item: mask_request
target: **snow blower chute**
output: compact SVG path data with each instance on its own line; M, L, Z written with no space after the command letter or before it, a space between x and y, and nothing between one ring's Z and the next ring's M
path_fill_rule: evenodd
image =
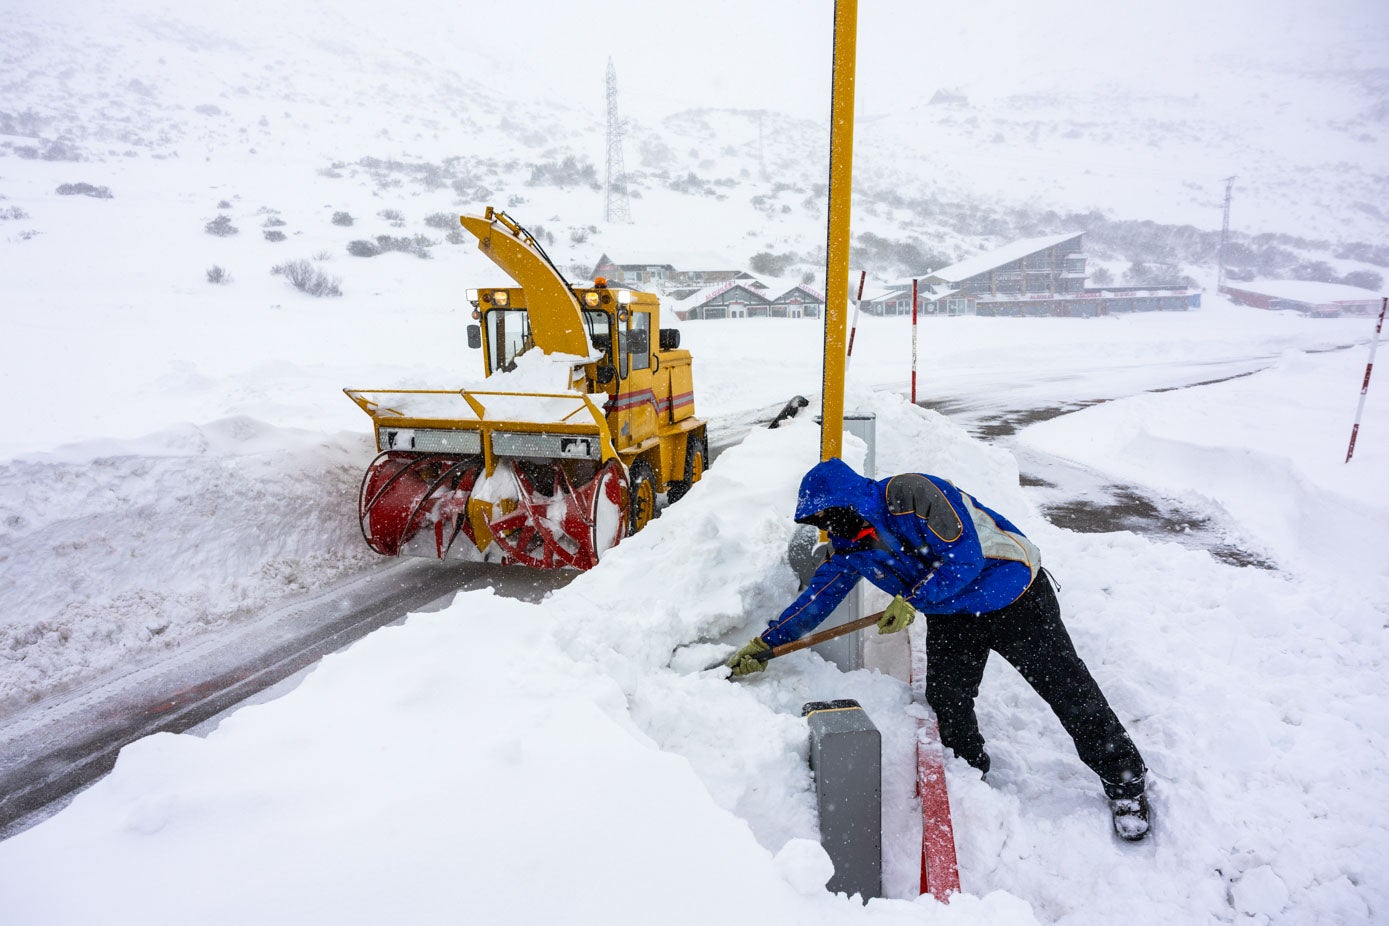
M694 417L691 355L679 347L679 331L660 328L658 297L595 280L591 286L571 286L528 232L504 213L488 208L484 216L461 216L461 225L479 239L479 248L520 286L466 291L477 323L468 327L469 345L483 350L485 376L496 379L498 389L408 390L343 390L373 419L378 455L364 477L358 504L363 538L379 554L483 560L541 568L591 569L606 550L645 526L655 513L658 492L675 501L700 479L708 460L704 422ZM534 374L533 348L551 365L562 366L568 389L535 392L523 374Z

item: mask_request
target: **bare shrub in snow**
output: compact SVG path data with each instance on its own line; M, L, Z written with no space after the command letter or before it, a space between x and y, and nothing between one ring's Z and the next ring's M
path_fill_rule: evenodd
M284 232L272 229L273 230L264 230L263 235L264 239L271 242L280 242L286 240L286 236Z
M450 186L460 197L466 200L477 202L490 201L493 197L493 191L488 187L470 178L461 178L451 181Z
M219 209L229 209L233 207L230 201L223 199L218 202L217 207Z
M377 256L382 253L382 249L375 243L369 240L363 239L358 239L350 242L347 246L347 250L350 255L360 257L372 257Z
M565 188L581 186L596 190L601 188L597 175L596 167L586 160L582 161L571 155L558 162L552 161L542 162L531 165L531 174L526 184L534 186L544 185Z
M30 217L22 208L15 206L4 209L0 209L0 220L21 220Z
M80 161L84 159L76 147L66 139L58 139L49 143L48 147L40 155L43 160L52 161Z
M332 217L332 223L339 226L352 226L355 220L351 214L345 211L335 211Z
M403 214L399 210L393 209L385 209L377 213L379 217L388 221L394 227L403 227L405 223Z
M459 219L457 215L452 213L438 212L425 217L424 222L427 226L444 230L450 230L456 228L459 224Z
M1381 274L1370 271L1352 271L1346 275L1339 281L1346 285L1353 286L1369 290L1378 291L1382 289L1384 281Z
M83 182L72 184L61 184L56 190L57 195L84 195L95 198L109 199L115 197L107 186L97 186Z
M239 229L233 225L229 216L223 215L219 215L205 225L205 232L212 235L220 237L225 237L235 235L239 233Z
M799 261L799 255L793 252L778 254L771 252L764 251L756 254L750 259L749 268L756 273L777 277L784 276L793 264Z
M942 253L924 249L916 240L901 240L880 236L870 232L865 232L858 235L851 245L851 259L854 267L886 267L894 275L906 275L919 274L926 268L942 268L954 262Z
M222 285L230 283L232 278L229 272L219 265L213 265L207 269L206 274L208 282L217 285Z
M688 171L685 176L671 180L668 184L669 188L681 193L713 195L715 190L708 183L691 171Z
M320 262L324 262L332 260L334 255L330 251L322 250L313 255L313 260Z
M422 259L429 259L433 256L427 249L438 243L421 234L411 237L394 237L382 235L376 237L376 242L381 252L388 251L395 251L412 254Z
M263 227L269 228L286 226L287 222L274 215L269 216L263 224Z
M342 295L339 278L329 277L307 260L296 260L272 267L272 274L284 276L297 289L315 297L336 297Z
M1385 267L1389 267L1389 245L1373 245L1360 242L1350 242L1339 245L1336 250L1335 256L1342 259L1349 259Z

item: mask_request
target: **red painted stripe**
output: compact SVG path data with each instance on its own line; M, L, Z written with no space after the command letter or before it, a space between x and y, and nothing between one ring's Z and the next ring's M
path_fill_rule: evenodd
M961 890L948 794L943 763L944 757L935 718L919 720L917 742L917 789L921 800L923 821L920 891L945 903L950 895Z
M624 410L644 404L655 402L656 398L654 392L648 389L643 391L619 395L613 402L613 410Z
M917 791L922 805L922 837L920 891L923 895L929 893L939 901L947 902L950 895L961 891L956 850L944 766L944 755L934 714L930 713L927 718L919 721L917 733ZM924 702L924 689L926 669L923 634L912 632L909 637L911 644L911 685L914 697Z
M694 400L693 392L683 393L675 396L671 399L658 399L652 389L638 392L623 394L612 401L609 407L609 411L623 411L638 407L645 404L651 404L656 407L657 411L669 411L673 404L675 408L693 404Z
M673 408L678 408L693 404L693 393L687 393L668 399L659 399L656 403L658 412L665 412L669 411Z

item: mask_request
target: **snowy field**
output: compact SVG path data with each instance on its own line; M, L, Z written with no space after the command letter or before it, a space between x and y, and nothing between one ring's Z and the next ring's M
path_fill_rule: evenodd
M1071 230L1028 224L1094 219L1089 267L1118 277L1148 261L1205 288L1200 311L1086 319L928 319L919 327L920 395L978 421L1022 409L1070 410L991 446L940 413L905 402L911 334L905 318L863 318L849 371L849 406L877 414L879 472L922 470L948 477L1018 523L1041 547L1077 646L1150 764L1156 835L1138 846L1115 844L1101 792L1053 717L1010 667L992 660L978 706L994 765L988 782L954 759L947 768L964 893L945 905L916 897L920 815L912 792L916 707L903 681L797 653L742 684L700 669L754 634L796 591L786 557L796 485L819 451L809 414L774 432L747 423L799 393L819 403L821 327L810 319L681 324L695 363L696 411L723 435L746 432L687 497L572 583L536 604L477 590L329 657L278 698L245 708L196 735L155 735L125 749L115 770L38 826L0 843L0 922L7 926L289 923L622 923L1231 924L1361 924L1389 920L1389 671L1389 376L1372 385L1354 461L1343 463L1374 320L1308 318L1236 307L1215 296L1211 250L1227 176L1238 175L1232 225L1242 266L1384 275L1385 6L1183 0L1030 14L988 3L942 10L906 3L862 4L854 250L877 285L1017 238ZM356 526L357 483L373 455L369 423L341 388L448 388L476 378L482 361L464 346L464 288L505 282L471 244L447 239L454 215L498 204L535 229L575 280L604 253L716 251L736 265L783 256L792 275L822 269L829 4L712 2L693 20L614 0L552 8L418 4L402 16L358 0L219 5L136 0L112 6L9 3L0 37L0 386L12 412L0 436L0 721L245 626L255 614L377 564ZM825 893L802 703L856 697L883 733L885 894L870 903ZM1210 516L1270 569L1230 565L1193 546L1128 532L1072 533L1041 516L1054 491L1021 485L1018 460L1072 463ZM605 65L611 53L621 76L634 226L601 225ZM311 298L271 269L301 259L341 287L341 297ZM364 259L347 247L385 235L429 243ZM602 21L626 22L621 47L584 45ZM933 35L922 58L884 52L915 33ZM1085 56L1036 54L1081 43Z
M953 759L948 769L965 896L945 907L915 897L919 821L912 794L914 708L904 683L869 671L846 674L806 653L776 662L765 676L739 685L697 670L750 635L795 592L785 557L796 484L819 448L814 423L757 432L722 456L697 489L590 572L536 606L477 591L332 656L281 699L242 710L205 737L158 735L126 749L113 773L45 823L0 845L0 891L15 922L417 922L463 913L479 922L709 922L737 911L773 922L887 921L961 923L1371 922L1389 901L1389 883L1374 861L1389 852L1389 819L1379 802L1389 750L1383 703L1389 527L1389 407L1372 391L1354 462L1342 463L1372 322L1306 319L1216 304L1200 312L1083 320L942 319L921 326L920 337L943 357L922 387L1006 393L1050 380L1059 399L1086 399L1083 372L1098 370L1117 396L1238 358L1266 370L1221 384L1124 398L1031 427L1018 440L1225 514L1278 570L1226 566L1202 552L1126 533L1081 535L1047 525L1019 484L1015 460L899 396L909 331L904 319L865 320L854 352L850 404L877 413L879 470L939 472L1013 516L1042 547L1078 646L1151 763L1157 838L1135 848L1115 845L1098 788L1045 708L1009 667L991 663L979 708L996 766L988 784ZM132 438L14 454L8 470L30 499L60 499L52 473L111 470L107 514L153 508L169 488L207 470L294 488L293 506L336 526L319 554L354 556L353 481L371 453L365 436L278 417L332 395L337 381L290 389L281 381L263 408ZM818 849L802 702L857 697L884 734L885 899L861 905L822 892L828 863ZM225 522L192 505L169 505L162 526L126 535L113 525L102 570L88 581L150 589L153 564L170 588L209 593L232 575L247 604L273 598L250 578L271 572L279 554L264 539L259 508L248 503ZM818 386L815 322L685 324L697 361L701 413L728 421ZM94 667L142 648L81 638L76 618L63 646L34 645L34 658ZM332 460L336 479L303 479L311 460ZM179 363L175 352L146 359L149 376ZM785 346L786 362L762 364L769 342ZM89 599L68 593L64 608L81 615ZM283 502L268 493L255 501L278 513Z

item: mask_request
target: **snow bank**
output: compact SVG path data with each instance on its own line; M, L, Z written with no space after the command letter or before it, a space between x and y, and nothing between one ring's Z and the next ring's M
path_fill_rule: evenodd
M360 434L327 435L272 427L252 419L239 417L167 430L139 440L89 442L0 462L0 626L0 711L58 691L116 667L186 643L207 630L261 608L265 602L314 588L370 562L354 520L363 459L371 455L370 439Z
M1124 533L1085 536L1050 527L1027 503L1008 453L976 442L942 416L881 393L854 399L878 414L880 469L937 471L1018 518L1060 581L1063 610L1078 648L1149 761L1158 835L1141 847L1115 846L1098 786L1047 709L1012 669L995 659L987 670L978 710L995 764L988 784L954 758L948 768L965 896L945 907L914 898L919 832L911 753L917 708L903 682L871 672L841 673L809 652L780 659L763 675L736 685L699 670L756 631L794 591L783 554L798 476L816 457L816 429L807 418L728 450L689 496L589 572L536 606L469 591L443 613L416 616L324 661L295 692L235 715L207 738L159 736L126 750L118 769L45 824L0 844L0 889L21 922L77 923L114 908L117 920L419 920L464 912L500 922L704 922L738 908L773 922L837 922L863 917L918 922L1184 923L1267 916L1283 923L1367 922L1389 899L1377 861L1389 851L1389 820L1378 797L1389 746L1384 714L1383 597L1360 580L1226 566L1201 552ZM801 704L826 697L856 697L883 732L885 891L893 899L864 906L817 891L825 861L803 842L817 837ZM141 872L163 870L169 886L152 894ZM91 890L65 890L73 877Z
M1321 354L1284 353L1273 368L1252 376L1195 390L1143 395L1105 404L1030 427L1019 436L1024 444L1181 497L1222 508L1286 569L1302 574L1324 573L1389 581L1389 400L1375 393L1368 402L1355 455L1348 465L1344 460L1367 355L1360 349Z
M816 457L818 430L804 420L793 427L761 432L728 453L682 503L541 606L509 601L484 590L460 594L451 608L383 631L325 661L292 694L234 715L206 738L156 735L124 751L116 769L49 822L0 844L0 889L16 922L75 923L105 918L239 923L248 921L417 922L459 915L487 923L705 923L731 914L774 922L1034 923L1026 903L1002 894L961 898L947 909L928 899L861 902L822 891L830 869L816 838L801 702L833 693L858 697L881 718L896 761L890 780L895 832L911 821L909 694L900 682L865 672L848 680L815 657L805 656L810 672L776 673L747 686L695 669L729 648L711 643L681 649L693 639L748 635L795 590L784 556L798 474ZM899 837L890 865L899 897L915 873L915 860ZM76 872L83 891L56 889ZM141 875L162 871L158 892Z

